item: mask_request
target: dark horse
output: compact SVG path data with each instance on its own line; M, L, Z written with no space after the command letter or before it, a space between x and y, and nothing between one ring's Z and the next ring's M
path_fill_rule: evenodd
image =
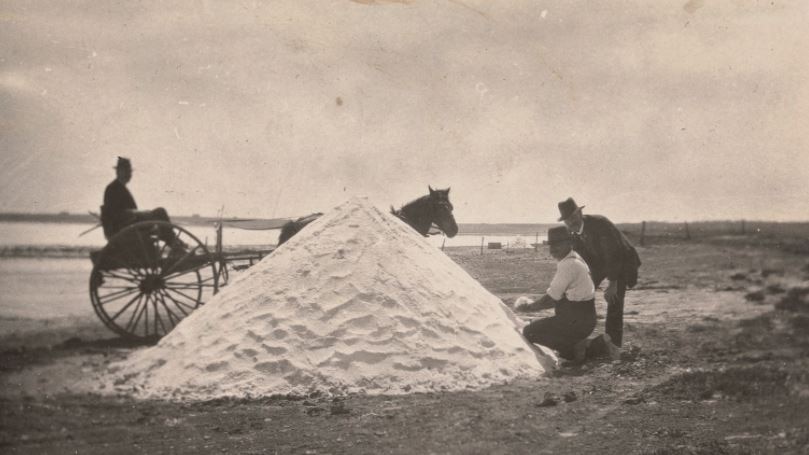
M449 200L450 187L444 190L435 190L428 186L429 194L412 201L396 210L391 207L391 213L395 215L404 221L423 236L427 236L433 223L448 237L454 237L458 232L458 227L453 215L453 206ZM278 246L283 244L310 223L320 217L323 213L315 213L286 223L281 229L278 241Z

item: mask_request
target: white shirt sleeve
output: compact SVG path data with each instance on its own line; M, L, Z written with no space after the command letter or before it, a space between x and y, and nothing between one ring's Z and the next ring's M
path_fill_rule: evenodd
M557 263L557 270L548 289L547 289L546 294L557 301L561 300L564 296L574 277L569 266L570 265L570 261L563 260Z

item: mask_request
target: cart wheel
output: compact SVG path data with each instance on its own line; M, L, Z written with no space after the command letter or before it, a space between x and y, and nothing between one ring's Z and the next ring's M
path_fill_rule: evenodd
M122 336L133 339L147 340L159 338L168 332L219 289L215 266L206 247L193 234L178 226L163 221L147 221L130 225L111 238L108 243L95 258L90 278L90 297L95 312L108 328Z

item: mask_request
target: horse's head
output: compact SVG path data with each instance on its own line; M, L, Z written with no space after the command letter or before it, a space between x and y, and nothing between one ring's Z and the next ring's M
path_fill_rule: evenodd
M433 210L433 221L444 233L448 237L453 238L458 232L458 227L453 215L453 206L449 199L450 188L443 190L435 190L428 186L429 190L429 198L432 204Z

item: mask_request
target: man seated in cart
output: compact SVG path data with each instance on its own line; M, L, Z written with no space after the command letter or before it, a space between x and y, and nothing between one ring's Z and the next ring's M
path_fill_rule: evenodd
M134 199L126 185L132 178L132 165L129 159L119 156L116 166L116 179L106 186L104 200L101 210L101 220L105 236L108 240L126 226L143 221L159 221L170 222L167 211L161 207L150 210L138 210ZM180 250L185 250L186 246L176 238L172 229L166 227L160 230L160 238L167 243Z

